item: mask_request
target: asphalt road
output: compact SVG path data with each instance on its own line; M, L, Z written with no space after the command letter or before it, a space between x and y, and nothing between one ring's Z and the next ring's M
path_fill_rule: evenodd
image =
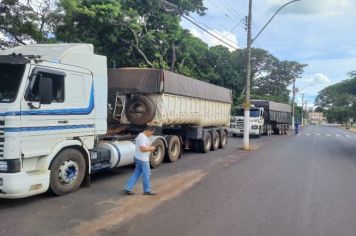
M46 194L25 199L13 200L0 200L0 235L157 235L272 235L324 235L356 236L356 134L333 127L309 126L301 131L300 135L274 136L251 140L255 150L246 153L238 148L242 146L242 138L230 138L227 148L206 154L186 153L178 162L170 164L166 163L152 172L152 188L160 193L156 196L143 196L141 184L136 185L136 196L122 196L120 191L132 172L133 167L121 168L111 172L93 176L91 188L82 188L77 192L61 197L56 197Z

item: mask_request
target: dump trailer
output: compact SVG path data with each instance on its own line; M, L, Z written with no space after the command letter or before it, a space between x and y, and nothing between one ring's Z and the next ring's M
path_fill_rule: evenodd
M227 126L229 125L232 96L231 90L162 70L133 68L108 70L105 56L95 54L93 45L87 44L40 44L22 46L6 50L0 51L0 198L20 198L42 193L50 189L59 196L77 190L82 184L89 185L91 174L134 163L135 145L133 141L137 134L148 124L157 127L158 132L149 138L151 143L157 149L150 155L151 167L158 167L165 157L170 162L176 161L185 148L203 152L225 147L227 140Z
M292 110L290 105L266 100L251 100L250 117L250 127L249 134L254 136L259 137L264 134L268 136L273 133L278 135L287 134L291 120L291 114ZM244 109L239 109L231 118L231 122L229 132L234 136L243 136L244 130Z

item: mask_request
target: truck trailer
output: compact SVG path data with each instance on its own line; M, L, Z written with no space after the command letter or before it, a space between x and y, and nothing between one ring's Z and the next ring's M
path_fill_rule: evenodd
M59 196L76 190L82 185L90 185L90 174L134 163L135 145L133 139L148 125L157 127L158 132L149 139L156 150L151 154L150 161L152 168L158 167L164 159L173 163L179 158L184 149L191 149L202 152L224 148L227 142L227 129L229 125L232 96L231 90L163 70L131 68L108 70L106 57L94 53L94 47L89 44L40 44L22 46L0 51L0 198L20 198L42 193L50 190Z
M292 110L290 105L266 100L251 100L250 117L250 126L249 135L259 137L262 135L269 135L273 133L279 135L287 134L291 120L291 114ZM244 130L244 109L238 109L236 113L231 117L231 120L229 132L234 136L243 136Z

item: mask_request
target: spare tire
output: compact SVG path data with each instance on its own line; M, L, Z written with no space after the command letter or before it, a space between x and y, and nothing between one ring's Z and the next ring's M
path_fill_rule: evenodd
M125 112L127 118L132 124L139 125L146 125L146 124L154 119L156 112L156 108L154 102L146 96L142 95L135 95L133 98L128 101L126 105Z

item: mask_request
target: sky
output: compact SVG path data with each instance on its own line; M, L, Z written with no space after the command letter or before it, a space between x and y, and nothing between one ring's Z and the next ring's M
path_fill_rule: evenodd
M320 90L328 86L348 78L347 73L356 69L356 20L356 0L302 0L290 4L281 10L253 44L253 47L265 49L275 56L280 60L288 60L308 64L301 78L297 78L296 85L300 91L296 98L297 103L301 104L301 93L304 93L305 99L309 105L313 106L315 98ZM246 48L246 31L242 19L248 14L248 0L204 0L204 4L208 9L205 16L191 15L196 22L217 36L222 38L236 48ZM290 0L254 0L252 10L252 37L254 38L276 11ZM192 34L200 38L211 46L220 44L226 46L185 19L180 24L185 28L190 30Z

